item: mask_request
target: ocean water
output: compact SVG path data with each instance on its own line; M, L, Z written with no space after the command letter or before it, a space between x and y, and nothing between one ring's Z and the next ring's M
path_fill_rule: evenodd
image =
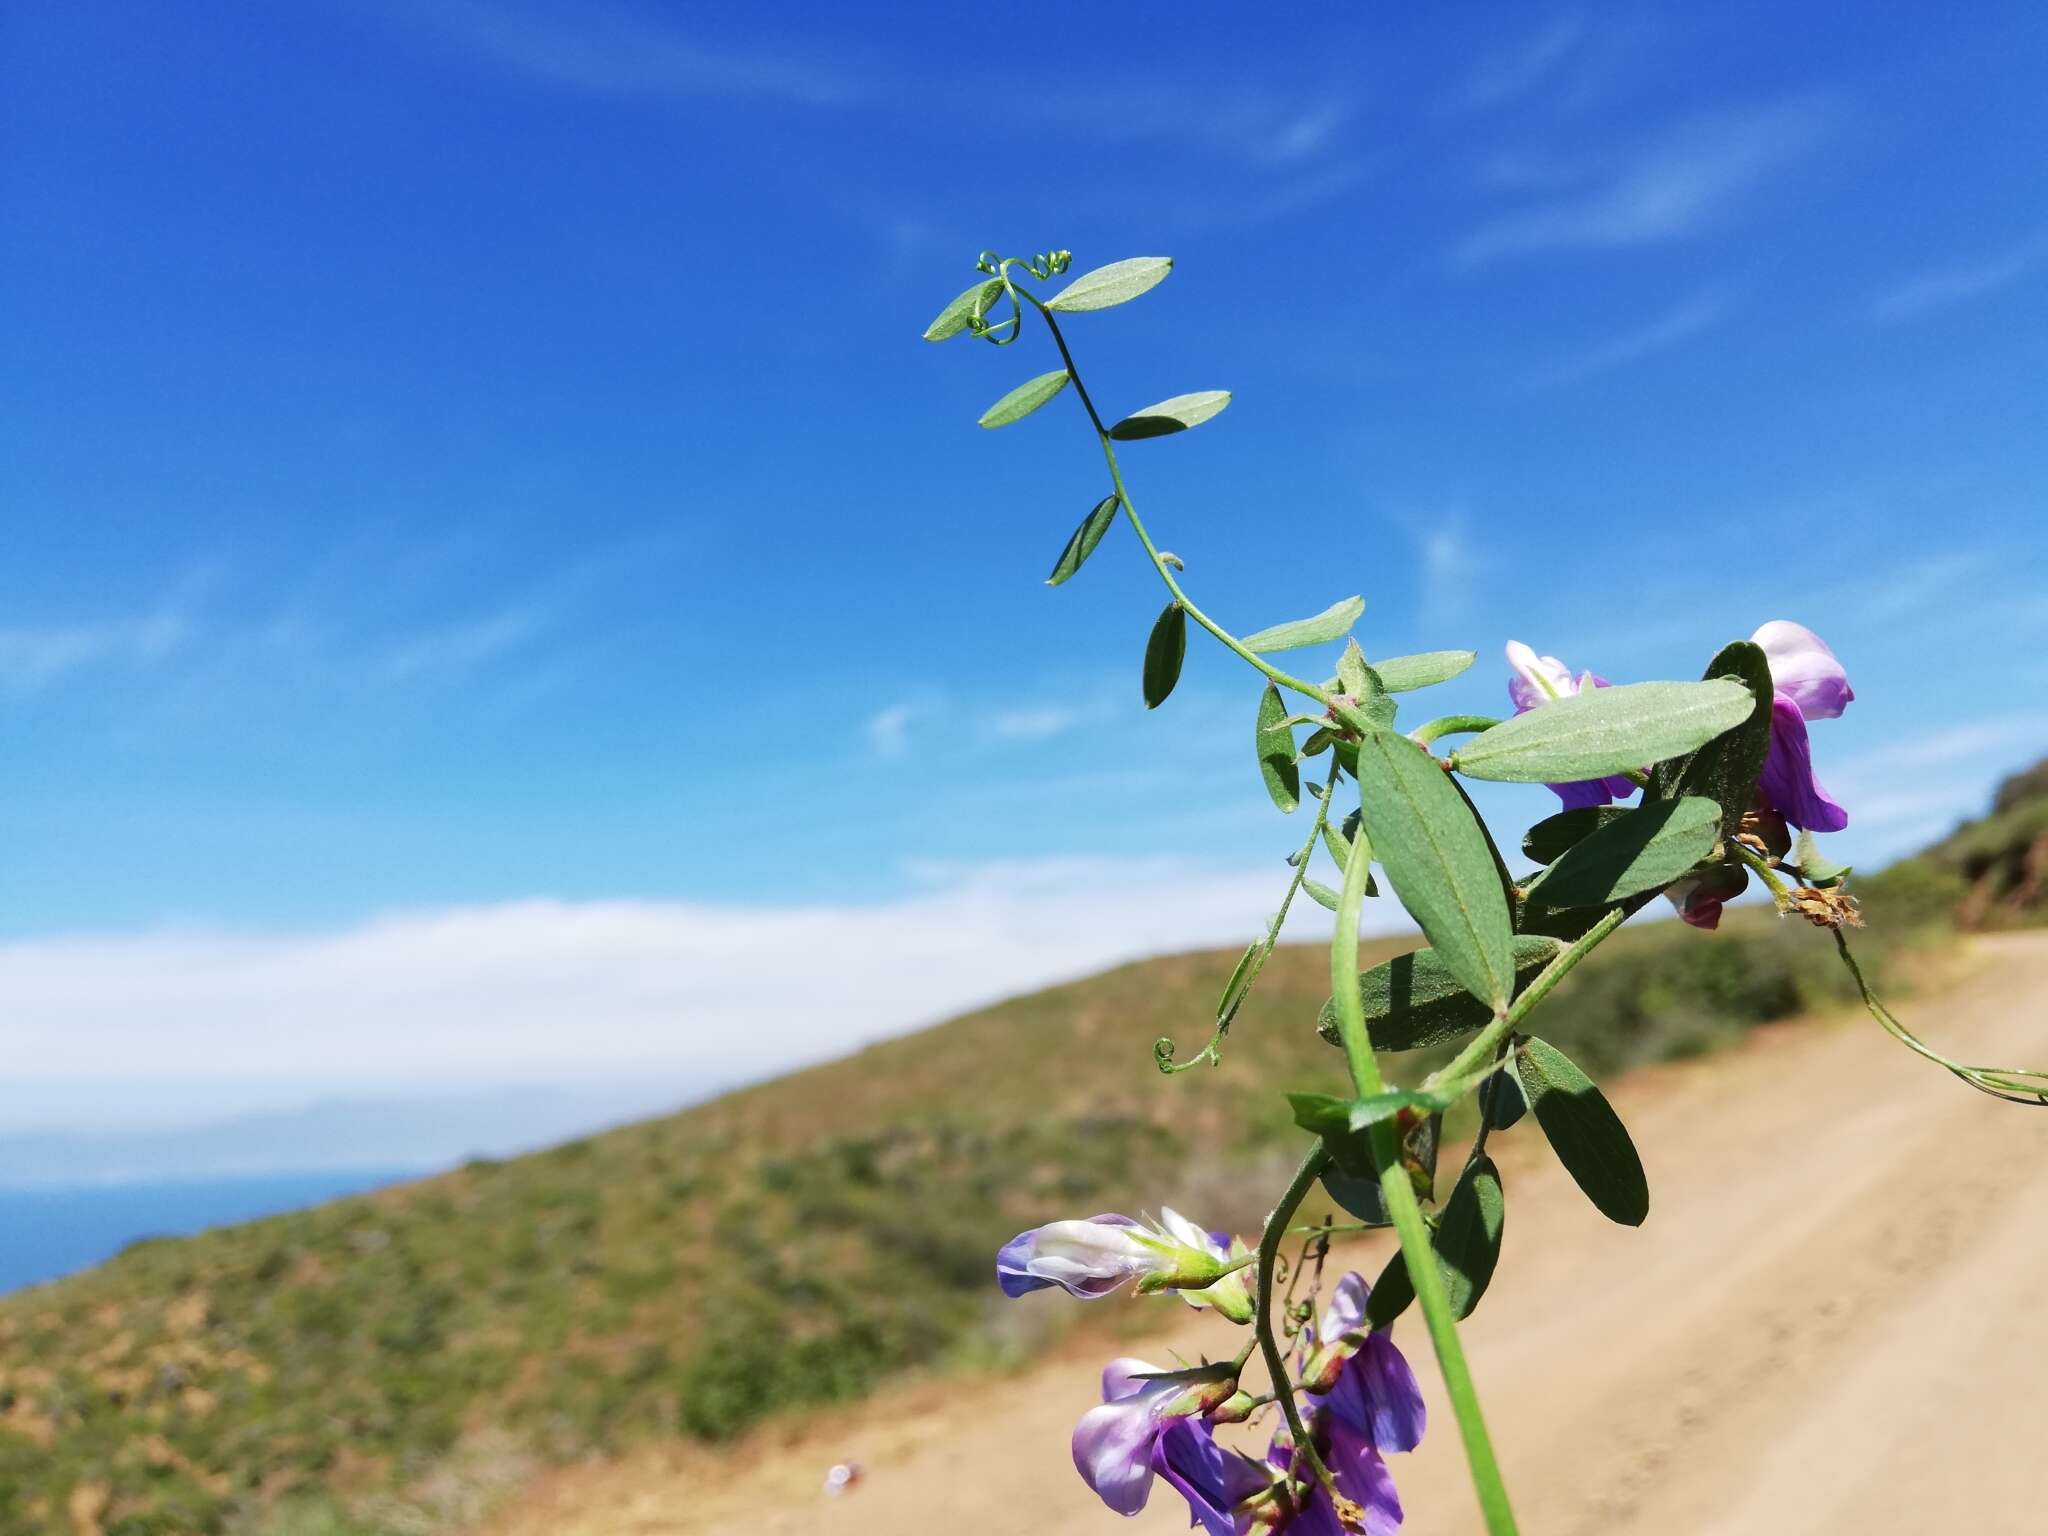
M419 1170L361 1169L68 1186L0 1187L0 1293L82 1270L109 1259L128 1244L146 1237L181 1235L296 1209L418 1176Z

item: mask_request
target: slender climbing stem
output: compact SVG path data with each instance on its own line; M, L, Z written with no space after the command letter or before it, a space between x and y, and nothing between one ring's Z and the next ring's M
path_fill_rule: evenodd
M1381 1120L1372 1127L1372 1140L1384 1200L1400 1241L1417 1300L1437 1354L1489 1536L1514 1536L1517 1526L1464 1353L1425 1220L1400 1152L1400 1135L1394 1120ZM1382 1092L1385 1084L1370 1043L1358 983L1359 920L1369 860L1355 856L1347 864L1331 949L1331 974L1338 1026L1356 1094L1363 1099Z
M1236 1015L1272 954L1292 903L1304 883L1311 854L1326 824L1338 776L1334 762L1318 802L1317 813L1307 838L1293 861L1294 874L1260 944L1250 970L1218 1019L1206 1047L1182 1063L1171 1059L1172 1041L1164 1036L1154 1045L1155 1057L1161 1071L1171 1076L1203 1064L1220 1062L1220 1047L1235 1020Z
M1505 1013L1498 1015L1469 1042L1452 1061L1427 1078L1426 1087L1453 1082L1469 1074L1487 1054L1506 1038L1570 971L1622 924L1628 914L1624 908L1617 907L1603 916L1594 927L1561 952L1519 994Z
M1791 909L1792 901L1789 888L1773 869L1767 860L1739 841L1732 841L1729 845L1743 863L1755 872L1772 896L1781 914Z
M1931 1048L1895 1017L1870 986L1839 927L1833 933L1840 957L1849 971L1871 1016L1893 1037L1924 1058L1944 1068L1969 1085L1996 1098L2017 1104L2048 1106L2048 1073L2026 1068L1975 1067L1960 1063Z
M1464 1443L1489 1536L1515 1536L1516 1526L1419 1204L1399 1156L1398 1135L1392 1122L1382 1121L1372 1131L1384 1194L1443 1373ZM1140 517L1123 480L1113 438L1089 394L1053 313L1035 295L1012 284L1004 265L1005 286L1028 301L1044 319L1097 436L1121 508L1159 577L1184 614L1275 684L1311 698L1338 717L1338 704L1323 687L1276 668L1192 602ZM1286 1363L1270 1316L1272 1277L1289 1221L1325 1165L1327 1155L1320 1144L1306 1157L1263 1230L1259 1251L1256 1336L1298 1450L1321 1483L1335 1491L1332 1479L1307 1433L1287 1383ZM1368 857L1347 859L1331 960L1339 1026L1355 1090L1362 1098L1382 1091L1383 1081L1366 1032L1357 984L1359 914L1371 865ZM1443 733L1474 727L1478 716L1443 725Z
M1319 1141L1305 1158L1284 1194L1269 1216L1261 1235L1258 1254L1255 1323L1257 1342L1299 1456L1303 1456L1318 1481L1329 1486L1332 1477L1319 1456L1303 1422L1292 1391L1286 1360L1272 1321L1271 1305L1274 1268L1291 1219L1310 1189L1327 1166L1327 1155Z
M1332 697L1320 686L1276 668L1204 612L1190 599L1158 549L1137 512L1122 478L1114 442L1088 392L1055 317L1045 304L1027 290L1013 289L1036 308L1045 321L1097 435L1121 507L1159 576L1187 616L1278 686L1291 689L1329 707Z

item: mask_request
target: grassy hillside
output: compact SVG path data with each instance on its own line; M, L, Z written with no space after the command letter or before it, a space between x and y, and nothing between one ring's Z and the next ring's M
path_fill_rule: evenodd
M1311 1027L1328 989L1325 952L1305 947L1277 953L1218 1066L1165 1079L1150 1068L1150 1042L1166 1033L1195 1048L1235 956L1215 952L1150 961L1013 1001L688 1111L533 1155L194 1238L140 1243L100 1270L0 1301L0 1529L8 1532L392 1534L447 1528L533 1465L668 1435L726 1437L768 1413L857 1395L895 1371L985 1367L1027 1354L1057 1309L1001 1305L991 1282L994 1248L1015 1230L1051 1215L1181 1202L1213 1225L1254 1223L1298 1147L1278 1089L1334 1083L1341 1064ZM1543 1030L1597 1073L1706 1048L1744 1028L1843 996L1824 935L1746 911L1709 937L1667 922L1624 933L1546 1007ZM1957 888L1949 872L1908 866L1878 880L1878 943L1919 922Z
M1952 885L1959 921L1966 927L1991 929L2048 922L2048 761L2002 782L1995 796L1989 816L1967 823L1923 855L1920 862Z

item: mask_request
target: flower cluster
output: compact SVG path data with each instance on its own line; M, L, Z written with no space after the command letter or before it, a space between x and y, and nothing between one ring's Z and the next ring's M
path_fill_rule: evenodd
M1187 1501L1192 1522L1216 1536L1337 1536L1346 1530L1388 1536L1401 1525L1402 1509L1384 1456L1413 1449L1424 1434L1425 1412L1417 1380L1388 1331L1367 1326L1368 1285L1351 1272L1336 1284L1321 1317L1300 1327L1293 1363L1296 1378L1255 1399L1239 1383L1252 1345L1230 1362L1166 1369L1135 1358L1115 1359L1102 1372L1101 1403L1081 1416L1071 1441L1074 1464L1086 1484L1115 1512L1132 1516L1147 1505L1155 1480L1163 1480ZM1253 1255L1238 1238L1204 1230L1169 1209L1153 1224L1113 1214L1056 1222L1019 1234L998 1253L997 1278L1007 1296L1055 1286L1084 1299L1099 1298L1131 1281L1139 1292L1172 1290L1241 1324L1253 1321ZM1297 1445L1285 1425L1272 1437L1264 1462L1219 1443L1215 1426L1247 1421L1281 1393L1294 1395L1314 1454Z
M1848 826L1848 812L1828 793L1813 770L1807 722L1839 717L1856 696L1838 659L1816 632L1790 620L1773 620L1761 626L1751 638L1768 662L1773 687L1769 745L1751 814L1762 835L1783 837L1786 826L1819 833L1839 832ZM1526 643L1508 643L1505 653L1512 672L1508 687L1517 715L1586 689L1611 686L1607 680L1588 671L1576 677L1557 657L1537 655ZM1687 923L1709 929L1717 927L1724 904L1746 886L1746 877L1739 868L1708 869L1672 886L1667 893ZM1632 779L1619 776L1551 786L1567 809L1603 805L1627 798L1637 787Z

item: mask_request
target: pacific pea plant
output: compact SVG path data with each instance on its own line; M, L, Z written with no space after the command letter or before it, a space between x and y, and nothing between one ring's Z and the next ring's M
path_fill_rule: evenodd
M1163 1369L1133 1358L1113 1361L1072 1442L1076 1469L1112 1510L1134 1514L1164 1477L1212 1534L1392 1532L1402 1515L1385 1455L1414 1448L1424 1429L1423 1399L1390 1328L1412 1301L1435 1350L1488 1532L1513 1533L1516 1522L1457 1328L1485 1294L1502 1242L1505 1202L1487 1139L1529 1115L1590 1201L1612 1221L1639 1226L1650 1207L1644 1168L1616 1112L1582 1069L1532 1030L1542 1000L1634 913L1663 894L1694 927L1716 927L1724 904L1757 879L1780 911L1829 932L1874 1018L1903 1043L1981 1091L2016 1103L2048 1104L2048 1074L1954 1062L1909 1032L1866 986L1844 931L1861 923L1844 868L1821 854L1813 836L1848 824L1812 769L1807 722L1838 716L1855 696L1839 660L1812 630L1778 619L1713 654L1700 680L1616 684L1509 641L1508 718L1445 714L1401 730L1400 704L1473 665L1469 649L1371 659L1351 634L1365 603L1351 595L1310 616L1239 635L1193 601L1181 559L1160 549L1130 494L1119 449L1206 424L1231 403L1227 391L1192 392L1107 420L1086 386L1063 323L1140 298L1171 273L1169 258L1129 258L1039 292L1069 271L1068 251L1023 258L982 253L976 282L941 311L924 336L1013 346L1043 331L1060 364L1011 389L979 418L982 428L1007 428L1072 390L1104 459L1108 486L1058 554L1048 584L1069 581L1123 520L1168 596L1144 647L1140 683L1149 708L1174 690L1193 627L1256 673L1251 755L1276 808L1307 816L1277 910L1224 985L1208 1042L1184 1060L1169 1039L1155 1045L1156 1067L1172 1075L1217 1060L1295 901L1303 895L1334 912L1330 1000L1313 1026L1342 1052L1348 1084L1338 1093L1298 1088L1287 1095L1308 1149L1253 1244L1164 1210L1156 1221L1111 1214L1054 1221L1016 1236L998 1255L998 1282L1010 1296L1055 1285L1078 1297L1170 1291L1250 1329L1233 1358ZM1462 779L1549 784L1563 804L1521 839L1534 873L1515 874L1468 798ZM1428 946L1359 973L1359 922L1378 867ZM1347 1273L1320 1296L1332 1233L1391 1225L1401 1246L1374 1284ZM1440 1203L1436 1152L1445 1111L1474 1095L1478 1132ZM1213 1427L1276 1415L1264 1461L1223 1447ZM1381 1058L1461 1040L1455 1057L1419 1081L1402 1082ZM1354 1221L1294 1226L1299 1205L1318 1181ZM1333 676L1297 675L1273 658L1342 642ZM1312 876L1323 855L1335 866L1335 889Z

